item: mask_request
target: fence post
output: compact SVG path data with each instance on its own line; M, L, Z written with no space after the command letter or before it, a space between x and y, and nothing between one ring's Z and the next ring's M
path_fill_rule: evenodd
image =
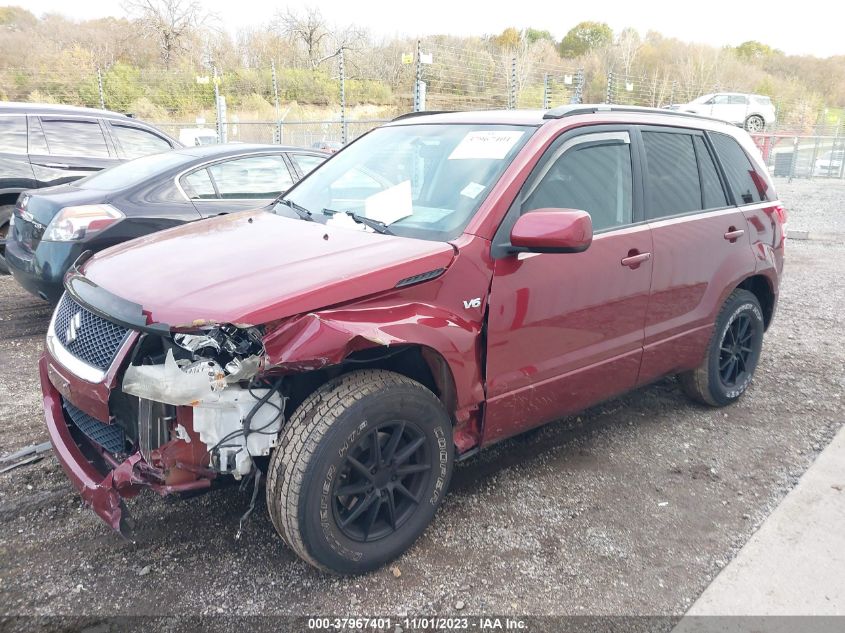
M607 78L606 99L606 103L611 104L613 103L613 98L615 90L614 81L614 74L612 69L608 73Z
M542 105L542 109L548 109L550 106L550 94L549 77L548 73L544 73L543 82L543 90Z
M344 146L347 142L347 137L346 104L345 79L344 47L341 47L339 51L339 64L340 86L340 102L341 112L340 116L341 120L341 141Z
M517 61L515 56L512 56L511 73L509 91L509 102L508 109L517 109L517 97L516 74Z
M422 75L421 52L421 40L417 40L417 46L415 62L415 74L414 97L413 112L421 112L421 89Z
M280 110L277 77L275 61L271 60L272 85L274 97L274 103L276 122L276 128L274 132L274 142L281 144L282 140Z
M217 68L215 64L213 67L213 77L215 104L216 120L216 128L218 140L219 143L225 143L226 139L223 107L220 94Z
M583 68L578 68L576 74L576 85L574 94L571 102L575 104L581 104L583 101L583 92L585 83L585 79L584 72Z
M797 136L793 139L793 149L790 167L788 181L790 184L794 176L797 161L798 153L798 146L799 140Z
M97 67L97 76L99 95L101 110L106 108L105 104L104 91L101 70L99 64Z

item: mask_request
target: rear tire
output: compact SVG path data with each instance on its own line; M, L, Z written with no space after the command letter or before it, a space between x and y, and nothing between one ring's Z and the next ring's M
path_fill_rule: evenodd
M9 222L15 205L4 205L0 207L0 241L7 239L9 236ZM0 244L0 274L9 274L9 270L5 258L5 247Z
M272 522L288 546L307 562L323 570L343 574L363 573L382 566L409 548L430 523L448 487L453 465L452 423L436 396L422 385L402 375L382 370L361 370L339 376L319 388L300 405L285 426L270 461L267 488L267 504Z
M744 127L747 132L754 133L763 132L765 128L765 120L761 116L757 115L753 115L748 117L745 121Z
M754 294L744 289L735 289L728 298L720 311L702 364L694 370L680 374L679 378L682 389L693 400L715 407L725 406L739 399L751 383L760 355L765 324L759 302Z

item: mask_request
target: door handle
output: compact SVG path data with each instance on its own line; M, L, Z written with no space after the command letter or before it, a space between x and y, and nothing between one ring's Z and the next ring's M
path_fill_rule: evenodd
M62 163L48 162L44 163L36 163L36 164L44 167L60 169L70 169L70 165Z
M736 242L736 240L744 234L744 230L740 229L736 229L733 225L724 235L724 239L729 241L732 243Z
M636 269L643 263L651 259L651 252L639 253L636 249L632 249L628 254L629 255L621 260L621 265L626 266L632 269Z

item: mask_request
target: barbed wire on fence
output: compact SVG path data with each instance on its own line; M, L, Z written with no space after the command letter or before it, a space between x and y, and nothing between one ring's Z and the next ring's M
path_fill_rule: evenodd
M570 65L568 60L535 59L521 51L498 51L482 40L459 46L440 36L418 40L416 50L383 49L383 60L353 49L339 51L313 68L250 67L221 69L214 68L142 69L118 63L106 68L83 66L34 70L0 68L0 98L11 101L36 101L88 106L134 113L176 136L185 127L214 127L222 140L311 146L318 143L351 141L375 126L399 114L413 110L458 110L508 108L547 108L584 101L587 94L592 101L659 108L681 107L705 93L742 92L741 86L705 81L693 76L674 76L665 70L589 71ZM812 172L818 156L839 152L845 137L845 108L826 103L814 94L770 95L775 117L764 130L770 137L770 157L783 152L785 139L792 139L799 170ZM811 135L822 139L809 150L806 143L793 140Z

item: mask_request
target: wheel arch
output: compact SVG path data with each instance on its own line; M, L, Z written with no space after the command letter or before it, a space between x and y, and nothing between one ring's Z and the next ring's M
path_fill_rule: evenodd
M416 380L432 391L440 400L454 424L465 422L484 400L484 392L479 361L481 324L454 317L435 307L423 304L408 304L389 311L391 318L385 322L375 320L379 313L372 314L373 320L365 320L362 314L345 311L326 311L302 315L273 329L264 338L267 372L279 372L290 376L289 382L303 385L291 404L295 403L329 379L356 369L373 368L386 369Z
M735 287L744 289L755 295L759 302L763 313L765 329L768 329L774 314L776 300L776 296L772 281L768 276L761 274L756 274L746 278Z

